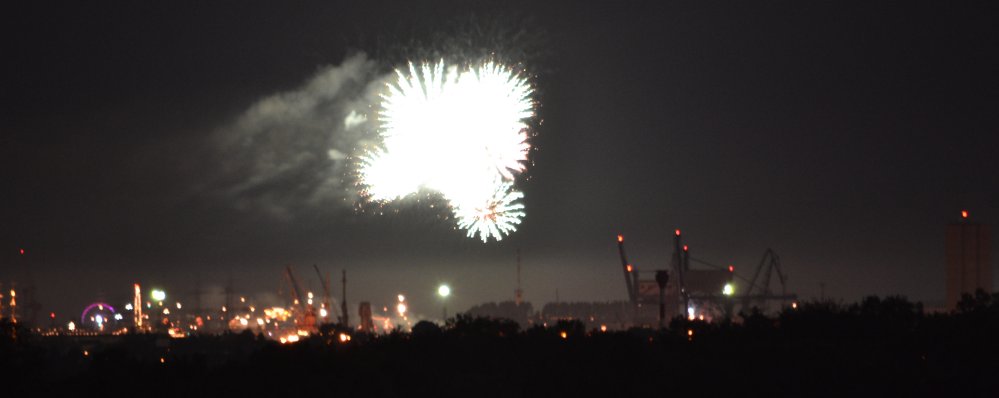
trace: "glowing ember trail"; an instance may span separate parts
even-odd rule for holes
[[[458,226],[467,230],[469,238],[477,235],[485,242],[491,237],[497,240],[515,231],[525,214],[523,204],[515,202],[524,196],[513,187],[515,176],[524,171],[529,149],[526,120],[533,117],[532,89],[526,80],[506,67],[490,62],[464,70],[440,62],[433,64],[409,65],[408,73],[396,69],[397,81],[387,86],[387,93],[382,96],[379,131],[383,141],[381,147],[362,156],[359,173],[364,196],[370,201],[383,202],[401,199],[427,188],[442,194],[457,219]]]

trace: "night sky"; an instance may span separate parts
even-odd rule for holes
[[[284,265],[293,265],[304,283],[320,291],[311,264],[330,272],[348,271],[348,301],[388,305],[399,292],[407,294],[415,314],[439,315],[436,284],[451,283],[448,309],[513,298],[517,248],[522,254],[525,297],[538,309],[558,296],[563,301],[625,300],[614,236],[624,233],[634,265],[645,270],[667,266],[673,228],[681,228],[694,256],[718,264],[732,264],[747,277],[768,247],[779,253],[792,292],[815,298],[824,282],[826,296],[852,301],[868,294],[900,294],[938,306],[944,295],[944,226],[966,208],[974,221],[995,225],[999,219],[997,132],[999,125],[999,13],[984,2],[734,2],[526,3],[457,1],[350,4],[323,2],[257,6],[245,2],[120,4],[90,2],[7,9],[0,16],[3,78],[0,126],[0,280],[33,278],[44,313],[76,314],[90,301],[126,302],[133,282],[165,288],[171,298],[189,301],[196,282],[217,293],[231,276],[236,289],[261,300],[277,295]],[[473,38],[467,54],[497,51],[496,58],[521,60],[537,87],[538,113],[529,170],[517,183],[526,195],[527,216],[519,231],[499,243],[467,238],[428,206],[402,205],[381,216],[352,208],[344,162],[297,157],[351,144],[335,127],[351,94],[405,59],[433,54],[434,47],[463,34]],[[273,130],[247,130],[239,123],[264,98],[303,89],[314,76],[365,59],[362,76],[305,123],[283,121]],[[265,157],[274,165],[297,164],[290,171],[276,174],[258,162]],[[268,179],[245,189],[233,189],[262,172]],[[257,137],[249,147],[231,145],[250,133]],[[498,42],[496,50],[474,45]]]

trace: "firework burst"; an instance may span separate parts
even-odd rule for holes
[[[427,188],[442,194],[457,218],[459,227],[467,230],[470,237],[477,235],[485,242],[491,237],[497,240],[513,232],[524,216],[523,205],[515,202],[524,196],[512,187],[516,175],[524,171],[529,149],[526,120],[533,117],[532,89],[525,79],[504,66],[490,62],[464,70],[439,62],[434,64],[409,65],[406,71],[396,70],[396,79],[382,96],[379,131],[382,141],[381,147],[362,155],[359,172],[363,195],[372,201],[383,202],[401,199]]]
[[[483,242],[487,242],[490,236],[500,241],[503,236],[516,230],[516,225],[520,224],[521,218],[525,215],[523,211],[524,205],[515,201],[523,198],[523,193],[513,189],[511,182],[505,182],[498,187],[493,196],[478,206],[471,207],[467,204],[461,204],[454,209],[458,222],[458,227],[466,229],[468,237],[474,237],[477,233]]]

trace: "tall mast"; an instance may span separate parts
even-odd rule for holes
[[[517,287],[515,291],[515,305],[520,306],[522,302],[522,294],[523,292],[521,286],[521,261],[520,250],[518,247],[517,252],[516,262],[517,268]]]
[[[346,295],[346,285],[347,281],[346,276],[346,272],[345,268],[342,272],[342,302],[341,300],[342,319],[343,327],[349,328],[349,319],[347,302]]]

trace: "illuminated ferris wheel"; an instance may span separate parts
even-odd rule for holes
[[[91,330],[101,331],[113,329],[113,325],[122,320],[122,315],[116,312],[112,306],[106,303],[100,302],[89,304],[81,314],[81,321],[80,325]]]

